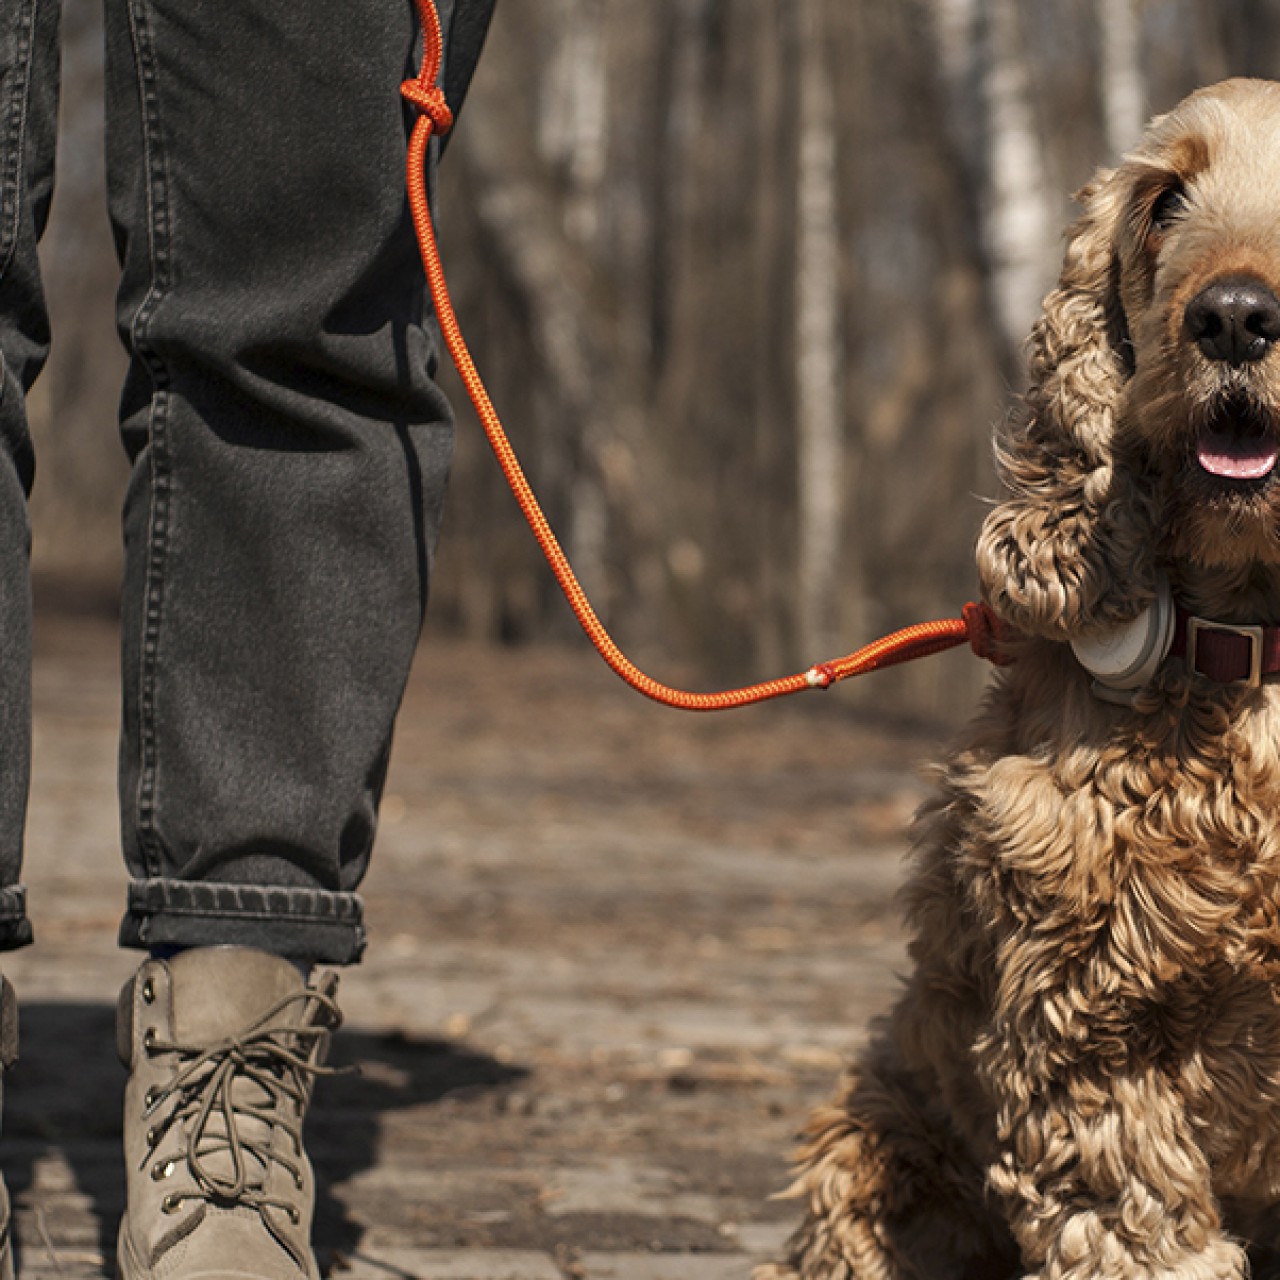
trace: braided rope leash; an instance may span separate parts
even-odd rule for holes
[[[407,168],[408,199],[430,292],[443,338],[509,486],[560,587],[584,631],[606,664],[635,690],[662,704],[682,710],[711,711],[741,707],[811,689],[825,689],[842,680],[943,651],[968,642],[978,656],[1003,664],[1000,642],[1008,635],[999,619],[982,603],[967,603],[960,618],[926,622],[907,627],[841,658],[817,664],[805,672],[736,689],[706,693],[681,690],[655,680],[636,667],[618,647],[592,607],[533,492],[482,381],[463,336],[446,285],[426,193],[425,165],[429,141],[452,127],[453,115],[437,82],[442,56],[442,36],[433,0],[416,0],[423,33],[423,56],[418,76],[403,83],[401,93],[420,113],[409,141]]]

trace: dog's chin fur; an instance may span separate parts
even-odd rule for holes
[[[1170,660],[1128,708],[1098,700],[1067,642],[1132,618],[1149,600],[1161,572],[1192,611],[1228,622],[1280,624],[1280,476],[1233,480],[1200,442],[1204,431],[1268,434],[1280,420],[1280,351],[1242,367],[1215,365],[1187,337],[1186,304],[1221,273],[1246,273],[1280,290],[1280,85],[1233,80],[1198,94],[1155,123],[1134,156],[1083,191],[1084,213],[1070,235],[1061,279],[1032,335],[1025,406],[997,443],[1007,497],[988,515],[976,553],[987,601],[1024,636],[974,722],[938,771],[936,792],[919,817],[906,899],[913,967],[902,996],[830,1104],[811,1118],[793,1190],[807,1208],[784,1263],[758,1271],[758,1280],[1014,1280],[1226,1280],[1280,1273],[1280,685],[1217,685]]]
[[[1243,570],[1272,569],[1280,576],[1280,485],[1274,475],[1262,481],[1223,484],[1208,478],[1194,462],[1189,460],[1173,479],[1166,508],[1169,514],[1165,544],[1167,558],[1184,569],[1179,577],[1192,573],[1203,581],[1216,570],[1232,576]],[[1234,601],[1227,599],[1222,602],[1234,614]]]

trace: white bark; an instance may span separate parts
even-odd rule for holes
[[[803,650],[815,660],[830,655],[837,641],[837,594],[840,581],[840,545],[844,515],[845,455],[842,422],[842,354],[839,300],[840,255],[837,200],[837,148],[833,87],[827,62],[821,0],[800,0],[797,229],[795,298],[798,459],[798,631]]]
[[[606,172],[608,128],[603,0],[550,0],[548,22],[555,34],[541,88],[537,134],[538,154],[560,178],[565,239],[593,254],[599,250],[602,193]],[[570,425],[579,438],[565,441],[565,452],[576,460],[571,469],[565,546],[580,580],[601,611],[607,585],[606,558],[609,529],[608,504],[596,460],[603,427],[596,419],[600,397],[592,383],[599,371],[590,365],[585,369],[589,387],[585,400],[592,415]]]
[[[603,0],[550,0],[548,24],[556,35],[549,48],[548,65],[540,86],[541,96],[537,135],[540,156],[562,174],[566,188],[566,232],[581,244],[593,241],[599,228],[599,197],[606,169],[608,130]]]
[[[1021,46],[1016,0],[986,0],[987,30],[982,77],[989,136],[989,201],[986,234],[992,271],[993,296],[1000,324],[1011,347],[1017,349],[1039,310],[1041,300],[1051,278],[1057,243],[1055,212],[1032,107],[1028,71]]]
[[[1135,0],[1095,0],[1095,4],[1102,56],[1101,91],[1108,149],[1113,159],[1118,159],[1134,146],[1140,138],[1145,119],[1145,85],[1140,56],[1138,15]]]

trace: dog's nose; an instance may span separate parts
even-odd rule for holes
[[[1280,300],[1262,281],[1246,278],[1217,280],[1201,291],[1187,306],[1184,319],[1187,333],[1209,360],[1228,362],[1235,366],[1261,360],[1280,337]]]

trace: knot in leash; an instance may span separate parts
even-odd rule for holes
[[[414,105],[430,123],[434,134],[438,136],[447,133],[453,125],[454,118],[453,113],[447,103],[443,90],[437,85],[424,81],[420,77],[404,81],[401,87],[401,94],[404,99]]]
[[[419,110],[435,135],[443,135],[453,126],[454,116],[446,101],[444,92],[437,84],[443,58],[443,40],[434,0],[416,0],[423,40],[422,56],[418,75],[401,84],[401,96]]]

